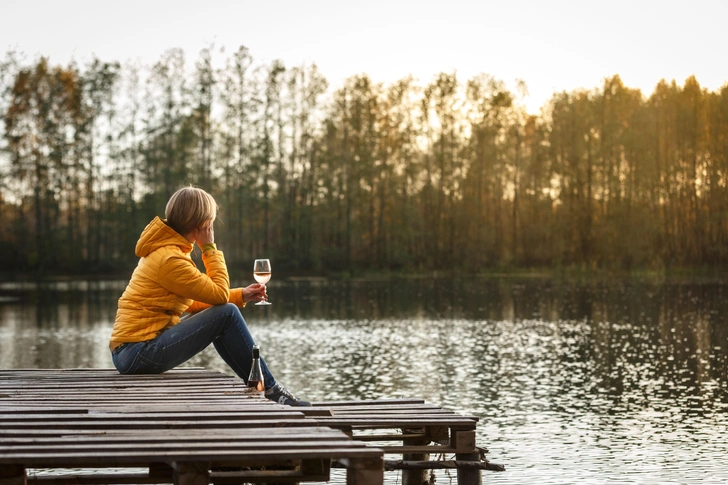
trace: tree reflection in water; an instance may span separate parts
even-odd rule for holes
[[[329,281],[321,280],[280,280],[269,286],[276,304],[269,308],[245,308],[244,314],[277,377],[292,389],[311,400],[416,397],[481,417],[478,441],[489,448],[492,461],[507,464],[508,472],[487,477],[501,483],[572,483],[615,481],[710,483],[728,482],[728,470],[721,466],[728,449],[724,436],[728,430],[728,312],[727,285],[720,282],[657,282],[646,280],[579,282],[532,278],[462,278]],[[118,299],[125,282],[60,283],[43,287],[4,284],[0,301],[0,368],[111,367],[107,345]],[[211,348],[188,363],[231,372]]]

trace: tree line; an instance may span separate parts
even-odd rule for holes
[[[167,198],[178,188],[191,184],[212,192],[221,207],[216,235],[231,267],[248,271],[253,259],[268,256],[289,274],[321,274],[345,272],[450,270],[472,272],[520,268],[654,269],[728,266],[728,84],[712,93],[691,76],[681,85],[661,79],[649,96],[624,85],[618,74],[607,78],[597,88],[555,93],[536,116],[523,107],[524,85],[511,90],[503,81],[484,74],[463,81],[453,73],[441,73],[426,83],[407,77],[386,85],[363,74],[350,77],[334,90],[315,65],[287,67],[281,62],[258,63],[244,46],[229,55],[208,46],[189,65],[180,49],[169,50],[152,66],[93,60],[84,65],[53,65],[46,57],[29,61],[12,51],[0,63],[0,174],[0,261],[3,273],[107,273],[127,270],[135,264],[134,245],[142,228],[156,215],[162,215]]]

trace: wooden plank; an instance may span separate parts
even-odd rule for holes
[[[443,412],[455,414],[453,411],[432,405],[416,405],[394,406],[389,405],[377,406],[371,405],[373,406],[352,406],[330,407],[338,414],[370,413],[405,412],[419,413],[422,412],[426,413],[430,412],[439,413]]]
[[[218,405],[233,405],[246,402],[262,404],[268,404],[273,402],[261,397],[255,398],[248,397],[242,394],[235,394],[215,395],[210,392],[187,396],[183,395],[170,396],[160,395],[125,395],[122,400],[119,396],[100,396],[96,397],[64,396],[55,397],[37,396],[25,396],[18,398],[3,400],[3,404],[9,406],[21,406],[25,405],[40,406],[54,405],[59,406],[88,406],[99,407],[122,406],[122,403],[157,404],[161,403],[179,405],[197,405],[207,403]]]
[[[48,412],[68,414],[72,414],[77,413],[84,414],[88,412],[88,407],[45,407],[41,406],[35,407],[29,407],[13,405],[14,406],[5,406],[0,403],[0,416],[4,416],[16,414],[43,414]]]
[[[230,412],[204,412],[194,413],[186,412],[154,413],[90,412],[86,414],[79,413],[63,414],[20,414],[16,413],[7,415],[0,414],[0,427],[12,423],[29,423],[86,422],[123,420],[152,421],[180,421],[189,420],[202,421],[241,420],[260,419],[261,417],[281,419],[303,419],[305,414],[289,409],[273,408],[271,409],[263,409],[253,412],[246,411]]]
[[[149,374],[139,375],[125,375],[117,373],[95,375],[91,374],[83,375],[78,373],[65,375],[53,374],[44,375],[40,374],[23,376],[17,373],[3,375],[0,370],[0,378],[3,382],[24,381],[38,384],[43,383],[71,382],[79,386],[101,384],[105,382],[122,385],[129,382],[144,382],[157,383],[161,385],[173,385],[180,382],[213,382],[222,380],[243,383],[238,377],[216,372],[201,372],[192,374],[178,373]]]
[[[406,445],[402,446],[384,445],[376,445],[385,450],[385,453],[390,454],[438,454],[442,453],[449,454],[454,453],[458,450],[456,450],[450,446],[434,445]]]
[[[312,406],[323,406],[330,407],[349,406],[353,405],[360,406],[365,406],[370,405],[377,406],[385,404],[423,404],[426,402],[422,399],[380,399],[378,400],[364,400],[358,401],[342,400],[338,401],[312,402]]]
[[[257,483],[264,482],[268,483],[272,482],[279,483],[293,483],[315,481],[323,481],[328,482],[330,476],[329,472],[330,468],[326,466],[325,471],[313,472],[298,469],[290,470],[248,470],[234,471],[210,472],[210,481],[215,484],[225,485],[223,484],[237,485],[244,483]]]
[[[217,472],[209,471],[209,479],[211,483],[223,485],[223,484],[238,485],[242,483],[258,483],[262,482],[291,483],[316,481],[325,482],[329,481],[330,476],[328,467],[325,472],[315,474],[297,469],[289,470],[248,470]],[[28,483],[38,485],[51,483],[55,485],[106,485],[110,484],[123,485],[142,485],[164,483],[170,483],[172,479],[165,477],[156,477],[143,473],[96,473],[92,474],[65,474],[61,476],[28,476]]]
[[[207,388],[212,389],[222,387],[229,387],[243,390],[247,389],[242,381],[230,378],[224,379],[213,378],[206,380],[169,380],[165,381],[135,380],[120,381],[110,376],[109,378],[96,381],[92,386],[92,381],[82,382],[75,380],[58,380],[50,381],[26,380],[12,381],[0,380],[0,388],[7,390],[22,390],[25,385],[28,389],[39,390],[46,388],[50,390],[66,390],[70,392],[77,392],[85,390],[102,390],[111,388],[121,390],[133,388],[145,389],[154,388],[164,390],[169,390],[181,388]]]
[[[71,439],[75,437],[101,437],[130,436],[142,439],[158,436],[169,437],[174,441],[179,436],[186,436],[196,440],[201,436],[217,435],[227,439],[239,436],[243,433],[256,433],[275,434],[277,430],[293,430],[300,429],[311,432],[311,423],[305,420],[299,420],[282,423],[275,420],[270,420],[261,425],[252,424],[247,427],[235,427],[217,428],[213,427],[203,428],[190,428],[168,429],[161,435],[158,429],[147,428],[143,429],[134,428],[109,430],[105,429],[79,429],[75,428],[61,429],[32,429],[8,430],[0,429],[0,439],[5,440],[22,438],[35,439],[47,439],[52,438]],[[343,433],[345,432],[326,427],[317,427],[319,428]]]
[[[136,428],[107,430],[103,429],[79,429],[75,428],[57,429],[43,429],[0,430],[0,439],[19,438],[25,437],[32,438],[37,438],[67,436],[85,436],[116,435],[125,433],[131,435],[140,435],[140,431]],[[264,427],[267,429],[273,429],[277,427],[284,429],[292,429],[298,426],[311,426],[303,420],[291,421],[284,423],[280,423],[274,420],[269,421],[262,421],[258,423],[251,423],[250,428],[255,428]],[[189,428],[167,429],[163,432],[165,436],[173,432],[188,433],[199,431],[207,433],[219,432],[220,431],[212,426],[211,428]],[[229,429],[233,431],[243,431],[248,428],[243,426],[239,426]],[[147,431],[159,434],[159,429],[150,429]]]
[[[362,441],[402,441],[406,439],[413,438],[425,438],[427,435],[424,433],[419,433],[397,434],[389,433],[387,434],[357,434],[353,437],[357,440]]]
[[[139,430],[96,433],[49,436],[8,436],[7,433],[0,435],[1,441],[0,446],[20,444],[46,443],[50,444],[95,443],[114,443],[118,444],[131,443],[162,442],[173,443],[177,441],[230,441],[234,440],[261,441],[284,438],[291,439],[303,438],[314,439],[350,439],[347,434],[342,431],[326,427],[308,427],[300,427],[280,428],[274,427],[256,428],[190,430],[175,430],[162,434],[154,430]]]
[[[0,378],[5,382],[32,381],[36,383],[68,382],[79,381],[86,384],[113,380],[119,383],[135,381],[141,381],[165,383],[173,383],[179,381],[197,381],[212,382],[218,380],[227,380],[241,382],[239,378],[221,373],[208,371],[192,372],[180,372],[172,371],[160,374],[132,375],[119,374],[118,371],[99,373],[101,372],[80,372],[69,373],[62,371],[58,373],[52,370],[44,370],[32,373],[13,371],[0,371]]]
[[[138,420],[134,421],[128,420],[68,421],[42,422],[15,422],[3,423],[4,430],[62,429],[70,429],[83,430],[98,429],[105,430],[145,428],[150,429],[197,429],[208,428],[213,429],[218,427],[241,428],[257,426],[294,426],[305,421],[301,419],[284,419],[274,416],[268,417],[260,416],[256,419],[236,420],[217,420],[213,422],[174,420]]]
[[[47,378],[35,376],[27,377],[7,377],[0,375],[0,385],[8,386],[22,382],[35,387],[43,385],[54,387],[66,383],[73,388],[92,388],[106,385],[122,387],[135,383],[142,383],[148,386],[170,387],[184,385],[209,385],[222,382],[233,384],[246,385],[239,378],[217,373],[202,373],[197,376],[178,376],[162,374],[153,374],[141,376],[108,375],[100,377],[76,375],[62,378],[54,377]]]
[[[37,415],[46,414],[88,414],[119,413],[127,410],[132,413],[158,414],[181,413],[217,414],[222,413],[253,412],[265,412],[277,410],[291,411],[290,407],[274,403],[270,401],[265,403],[261,402],[244,402],[233,405],[214,406],[212,409],[209,404],[165,405],[152,404],[107,406],[84,406],[60,407],[56,405],[29,407],[19,406],[5,407],[0,404],[0,415],[10,416],[21,414]],[[314,415],[331,415],[330,411],[323,408],[315,409]],[[301,408],[295,411],[305,414],[305,409]]]
[[[144,388],[134,388],[94,390],[90,389],[85,389],[75,393],[70,392],[66,389],[60,389],[56,390],[52,389],[41,390],[37,392],[28,390],[24,391],[3,391],[3,400],[38,398],[64,398],[68,399],[99,398],[103,398],[109,396],[116,396],[120,397],[129,395],[143,397],[149,397],[153,395],[157,397],[185,397],[180,393],[187,393],[214,395],[222,397],[230,395],[256,397],[245,388],[220,386],[219,388],[209,388],[191,387],[173,388],[168,393],[166,389],[152,387]]]
[[[143,390],[136,390],[132,388],[125,390],[115,390],[104,392],[81,391],[76,393],[43,391],[34,392],[10,391],[0,391],[3,401],[24,400],[31,398],[78,399],[89,398],[89,400],[106,398],[113,395],[134,396],[145,398],[156,396],[162,399],[177,399],[181,398],[196,399],[202,395],[206,397],[227,398],[233,397],[248,399],[265,399],[251,393],[245,388],[238,388],[221,386],[217,388],[174,388],[170,389],[150,388]]]
[[[50,378],[64,376],[96,375],[103,376],[113,375],[132,378],[139,377],[139,375],[128,375],[120,374],[118,370],[114,368],[66,368],[62,369],[52,368],[19,368],[15,369],[0,369],[0,377],[5,376],[11,377],[27,375],[40,378]],[[220,372],[208,370],[202,367],[185,366],[181,366],[165,372],[161,374],[150,374],[147,376],[166,376],[173,377],[183,375],[196,375],[200,376],[217,375],[229,376]]]
[[[383,453],[382,449],[366,447],[363,443],[360,448],[348,442],[339,447],[320,449],[279,448],[275,449],[254,449],[237,452],[230,450],[217,450],[151,451],[135,454],[132,450],[76,453],[70,452],[49,454],[39,453],[26,453],[22,454],[0,453],[0,465],[12,465],[21,462],[27,468],[83,467],[136,466],[152,462],[189,461],[205,461],[213,463],[226,463],[253,464],[262,460],[287,460],[339,458],[343,457],[354,458],[381,457]]]
[[[269,447],[282,443],[294,443],[313,446],[318,443],[328,447],[330,443],[337,442],[339,447],[344,442],[349,443],[351,439],[346,436],[299,434],[294,434],[286,436],[273,436],[265,438],[228,438],[223,441],[219,439],[190,438],[186,440],[182,437],[174,439],[160,440],[134,436],[128,439],[118,440],[106,438],[97,440],[79,439],[76,435],[70,439],[53,439],[49,440],[27,439],[13,439],[5,441],[0,446],[0,452],[12,453],[31,450],[46,450],[50,452],[58,450],[96,449],[101,450],[119,448],[119,446],[133,446],[138,450],[152,448],[179,449],[194,448],[209,448],[214,447],[240,449],[253,446]]]
[[[413,428],[430,425],[436,425],[453,426],[457,425],[475,427],[476,420],[468,417],[450,416],[445,417],[427,416],[420,417],[414,416],[405,416],[393,418],[376,415],[366,415],[348,418],[339,416],[335,415],[329,418],[324,417],[316,418],[317,422],[333,427],[346,426],[370,428]]]
[[[284,438],[271,440],[251,441],[246,440],[202,442],[153,442],[135,443],[132,451],[127,452],[135,456],[145,455],[152,452],[161,451],[180,453],[187,451],[211,451],[220,452],[224,451],[245,452],[249,450],[276,450],[282,448],[306,450],[322,450],[347,446],[354,448],[366,446],[365,442],[358,445],[348,439],[309,439],[303,437],[296,439]],[[27,455],[44,454],[51,456],[68,453],[90,453],[115,452],[119,450],[118,443],[89,443],[57,444],[35,443],[31,444],[17,444],[10,446],[0,446],[0,455],[22,457]]]
[[[348,410],[332,409],[332,415],[339,416],[349,416],[372,415],[391,416],[395,417],[401,415],[408,415],[415,416],[420,415],[427,416],[431,415],[436,416],[448,415],[455,416],[464,416],[445,409],[392,409],[370,410]]]
[[[167,402],[146,402],[141,404],[130,406],[126,403],[112,403],[95,405],[91,406],[78,404],[68,405],[60,405],[51,403],[34,405],[3,404],[0,400],[0,413],[14,413],[26,411],[30,413],[41,412],[78,413],[95,412],[117,412],[121,410],[128,410],[132,412],[156,412],[160,413],[171,412],[207,412],[216,411],[225,412],[243,410],[282,409],[289,409],[291,408],[266,399],[228,399],[228,403],[215,403],[214,407],[204,402],[187,402],[178,404]],[[317,411],[327,411],[327,408],[313,408]]]
[[[137,485],[160,484],[170,483],[171,479],[167,477],[150,476],[148,473],[97,473],[91,474],[72,474],[36,476],[32,475],[28,476],[28,484],[33,485],[47,484],[51,483],[54,485],[108,485],[112,484],[119,485]]]

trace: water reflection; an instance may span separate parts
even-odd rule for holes
[[[490,279],[462,278],[332,282],[299,280],[277,281],[270,286],[271,308],[249,307],[243,312],[280,381],[312,400],[394,397],[419,397],[481,418],[478,440],[491,450],[491,460],[508,464],[508,473],[487,475],[487,480],[505,483],[728,483],[728,468],[722,465],[728,446],[724,437],[728,431],[728,335],[726,285],[720,282],[691,282],[617,281],[580,283],[540,279]],[[0,286],[0,367],[111,367],[106,345],[123,282],[41,287]],[[190,364],[230,372],[212,349],[195,358]],[[448,483],[447,474],[441,474],[437,483]]]

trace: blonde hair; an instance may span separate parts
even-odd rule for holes
[[[178,190],[171,197],[166,206],[165,213],[166,221],[174,230],[183,235],[187,234],[193,230],[207,225],[213,223],[217,215],[218,207],[213,197],[205,191],[199,188],[189,186]]]

